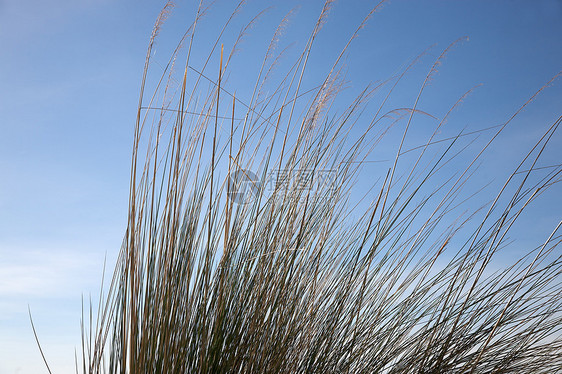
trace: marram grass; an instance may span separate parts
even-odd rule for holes
[[[303,51],[292,61],[283,60],[277,44],[291,16],[285,17],[273,35],[249,98],[239,99],[227,82],[233,56],[256,16],[231,47],[222,46],[223,33],[244,4],[243,0],[227,21],[203,65],[194,66],[190,61],[194,37],[210,8],[203,4],[163,70],[150,70],[154,43],[171,6],[167,4],[156,22],[148,48],[135,127],[131,171],[128,226],[114,274],[96,313],[83,326],[83,341],[76,372],[93,373],[555,373],[562,368],[560,222],[537,248],[531,248],[499,269],[489,269],[491,260],[512,247],[508,233],[530,205],[561,180],[561,166],[550,167],[538,178],[534,177],[542,154],[562,120],[549,125],[532,149],[525,150],[502,188],[485,196],[489,203],[475,207],[465,215],[457,210],[474,191],[464,195],[481,159],[524,106],[494,131],[480,148],[460,146],[463,134],[439,143],[446,146],[435,152],[438,133],[464,96],[437,123],[414,153],[404,146],[417,120],[430,116],[418,108],[418,101],[454,42],[432,64],[411,108],[386,108],[395,87],[418,60],[384,83],[368,86],[347,104],[337,98],[344,87],[343,64],[349,45],[382,4],[375,6],[350,38],[324,79],[312,90],[304,91],[303,84],[310,52],[328,16],[333,1],[326,1]],[[362,198],[351,194],[365,162],[393,128],[402,131],[392,159]],[[373,116],[366,116],[362,110],[378,96],[382,97]],[[467,163],[453,174],[448,167],[462,157]],[[328,181],[310,187],[310,176]]]

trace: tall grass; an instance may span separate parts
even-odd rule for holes
[[[382,4],[375,6],[353,33],[324,79],[311,91],[302,89],[310,52],[328,16],[333,1],[326,1],[303,51],[290,63],[282,65],[277,43],[287,25],[290,14],[281,21],[264,56],[251,97],[240,99],[226,82],[237,47],[257,18],[252,21],[228,50],[222,46],[222,35],[243,5],[243,0],[227,21],[202,66],[191,63],[195,35],[209,8],[201,4],[186,34],[155,81],[149,74],[154,43],[171,6],[167,4],[156,22],[148,48],[137,113],[132,155],[128,225],[116,269],[97,311],[83,326],[83,344],[77,372],[97,373],[554,373],[562,368],[560,222],[542,243],[501,268],[490,268],[493,259],[514,246],[507,238],[530,204],[560,181],[561,166],[550,167],[537,177],[541,156],[562,119],[550,125],[532,148],[524,152],[503,187],[495,193],[480,191],[490,203],[473,206],[472,179],[482,158],[523,107],[494,130],[486,143],[477,149],[461,134],[443,142],[437,135],[464,96],[440,119],[418,149],[407,148],[408,137],[415,122],[430,115],[418,109],[418,102],[452,44],[432,64],[411,108],[386,108],[397,84],[420,59],[416,59],[398,75],[378,85],[369,85],[345,106],[339,95],[345,84],[343,65],[350,44]],[[351,193],[370,157],[392,129],[402,131],[389,167],[376,177],[365,196]],[[377,97],[382,97],[374,114],[367,117],[363,109]],[[181,73],[181,81],[175,81],[173,70]],[[435,144],[447,145],[435,152]]]

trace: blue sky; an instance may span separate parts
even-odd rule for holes
[[[26,311],[29,303],[46,353],[57,373],[69,372],[73,367],[74,347],[79,345],[81,294],[97,293],[106,252],[110,269],[121,242],[126,223],[129,165],[133,126],[146,47],[154,21],[163,3],[156,1],[66,0],[42,1],[0,0],[0,219],[0,373],[41,373],[42,363],[32,335]],[[562,69],[562,0],[436,1],[393,0],[378,12],[351,48],[347,64],[350,93],[361,88],[366,82],[386,79],[423,50],[435,44],[424,64],[402,85],[394,100],[411,104],[424,73],[442,49],[461,36],[471,39],[453,49],[424,96],[421,109],[441,116],[468,88],[483,83],[455,115],[449,131],[453,133],[462,128],[478,129],[502,123],[541,86]],[[496,152],[481,173],[482,183],[503,176],[538,135],[562,113],[562,82],[556,82],[525,110],[496,144]],[[233,64],[233,69],[250,69],[260,55],[271,28],[293,5],[302,5],[285,38],[302,44],[322,3],[318,1],[255,1],[250,1],[237,25],[263,7],[274,5],[242,46],[241,55]],[[312,82],[326,71],[326,62],[335,57],[373,1],[338,1],[313,52],[307,77]],[[163,31],[153,60],[164,64],[167,54],[192,18],[193,2],[180,1]],[[219,0],[204,23],[199,44],[203,55],[208,38],[232,8],[232,2]],[[529,221],[548,228],[560,215],[560,198],[552,193],[550,211],[539,205]],[[247,92],[244,75],[232,74],[228,84],[243,97]],[[558,136],[544,162],[560,164],[562,144]]]

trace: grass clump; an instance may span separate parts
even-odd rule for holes
[[[536,178],[541,155],[561,122],[557,120],[522,158],[502,188],[484,205],[470,206],[469,183],[483,155],[519,112],[494,129],[488,141],[477,149],[462,134],[443,141],[436,136],[464,96],[437,123],[420,148],[407,148],[408,136],[416,121],[431,116],[418,108],[418,101],[454,42],[433,62],[411,108],[386,109],[395,86],[419,59],[383,84],[369,85],[345,106],[338,98],[345,85],[343,65],[348,47],[382,3],[375,7],[358,26],[324,78],[310,91],[302,88],[311,49],[328,16],[332,1],[326,1],[304,48],[289,64],[283,65],[277,45],[290,15],[281,20],[264,57],[250,99],[240,100],[227,82],[236,48],[256,19],[252,20],[228,50],[222,47],[221,37],[244,3],[238,4],[202,65],[192,64],[193,40],[208,8],[201,4],[194,20],[157,80],[151,80],[149,70],[155,39],[172,5],[167,4],[157,21],[148,48],[135,129],[131,174],[128,226],[113,278],[97,313],[83,329],[82,359],[76,370],[88,373],[554,373],[562,366],[560,256],[560,223],[538,248],[531,248],[504,267],[491,269],[492,260],[510,248],[509,233],[531,203],[560,181],[561,166],[551,167]],[[393,158],[363,197],[351,193],[366,161],[383,139],[396,128],[401,130]],[[383,95],[372,116],[364,113],[377,95]],[[181,73],[177,82],[173,70]]]

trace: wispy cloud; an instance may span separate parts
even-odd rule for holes
[[[0,298],[29,296],[34,297],[49,297],[64,296],[73,291],[79,292],[82,286],[87,285],[90,275],[95,278],[100,274],[94,274],[99,272],[99,253],[88,253],[77,251],[51,251],[47,250],[17,251],[11,251],[7,249],[0,249],[4,259],[0,266]]]
[[[87,245],[83,246],[85,250],[77,250],[67,243],[66,246],[42,248],[36,247],[32,248],[4,245],[0,246],[0,341],[0,374],[16,373],[29,374],[46,371],[31,331],[27,307],[30,305],[42,345],[45,347],[50,366],[56,372],[70,372],[74,364],[73,357],[74,348],[79,342],[80,297],[83,292],[88,300],[88,293],[97,294],[103,262],[103,254]]]

